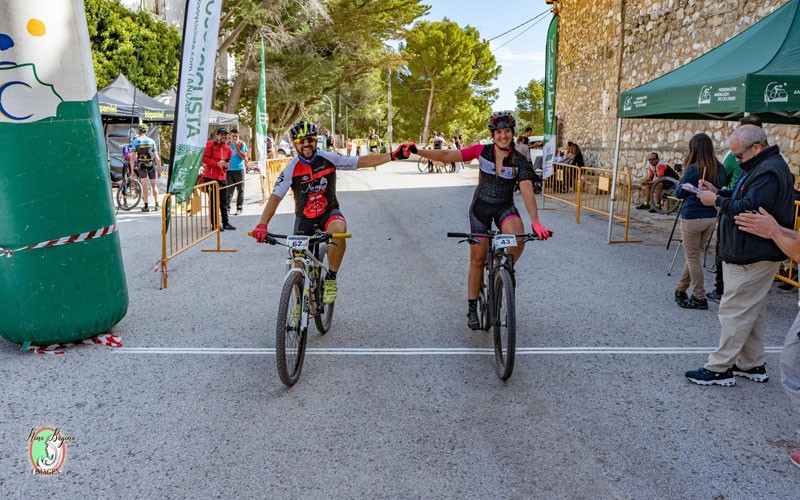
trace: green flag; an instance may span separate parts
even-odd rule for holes
[[[551,21],[548,31],[546,46],[545,84],[544,113],[544,128],[543,133],[544,137],[543,154],[543,178],[549,177],[553,172],[553,168],[552,164],[555,153],[556,145],[556,122],[555,118],[557,58],[558,28],[558,17],[556,14]]]
[[[257,159],[261,175],[265,175],[266,171],[267,145],[267,118],[266,105],[265,82],[264,47],[263,40],[261,42],[261,56],[260,77],[258,91],[256,113],[256,142],[258,158]]]

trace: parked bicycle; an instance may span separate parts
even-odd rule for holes
[[[129,177],[127,165],[123,164],[122,173],[122,179],[118,182],[114,182],[112,177],[112,192],[115,188],[117,191],[115,197],[118,209],[129,211],[136,207],[139,203],[142,197],[142,188],[140,180]]]
[[[666,175],[654,180],[651,190],[649,203],[652,209],[661,214],[670,214],[676,211],[681,204],[681,200],[674,195],[675,188],[679,183],[679,178]],[[682,171],[682,165],[678,163],[673,166],[675,173],[679,175]]]
[[[303,364],[306,347],[309,316],[313,317],[317,329],[322,336],[330,330],[335,304],[326,305],[323,301],[324,289],[324,279],[328,270],[327,251],[332,239],[350,238],[350,233],[331,233],[319,231],[314,236],[267,234],[265,244],[286,246],[289,254],[286,263],[287,272],[279,301],[276,332],[276,356],[278,373],[281,381],[288,386],[294,385],[299,379]]]
[[[485,331],[492,330],[497,374],[504,381],[510,378],[514,368],[516,341],[515,282],[513,264],[506,248],[517,246],[517,238],[521,239],[523,243],[539,239],[536,234],[503,234],[493,229],[486,234],[447,232],[448,237],[461,238],[460,243],[465,241],[470,244],[480,244],[479,237],[490,237],[490,242],[485,263],[485,269],[478,299],[478,312],[481,328]]]

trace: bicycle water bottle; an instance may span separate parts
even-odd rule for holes
[[[0,168],[0,336],[15,343],[45,345],[74,342],[105,333],[127,313],[128,295],[113,204],[83,1],[5,0],[0,16],[0,112],[0,150],[4,156]]]

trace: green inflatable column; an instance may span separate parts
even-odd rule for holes
[[[110,187],[108,167],[82,0],[51,2],[47,0],[11,0],[7,12],[0,13],[0,211],[0,335],[11,342],[44,345],[73,342],[104,333],[121,320],[127,312],[128,295]]]

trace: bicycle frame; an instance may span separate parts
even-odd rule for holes
[[[307,328],[309,314],[313,314],[316,310],[317,306],[315,299],[316,288],[320,283],[320,279],[312,280],[310,274],[323,267],[323,263],[313,255],[321,243],[313,243],[314,248],[299,250],[287,247],[289,255],[286,260],[287,272],[285,276],[284,281],[293,273],[303,275],[303,294],[301,301],[301,328]],[[310,307],[302,307],[307,303]]]

